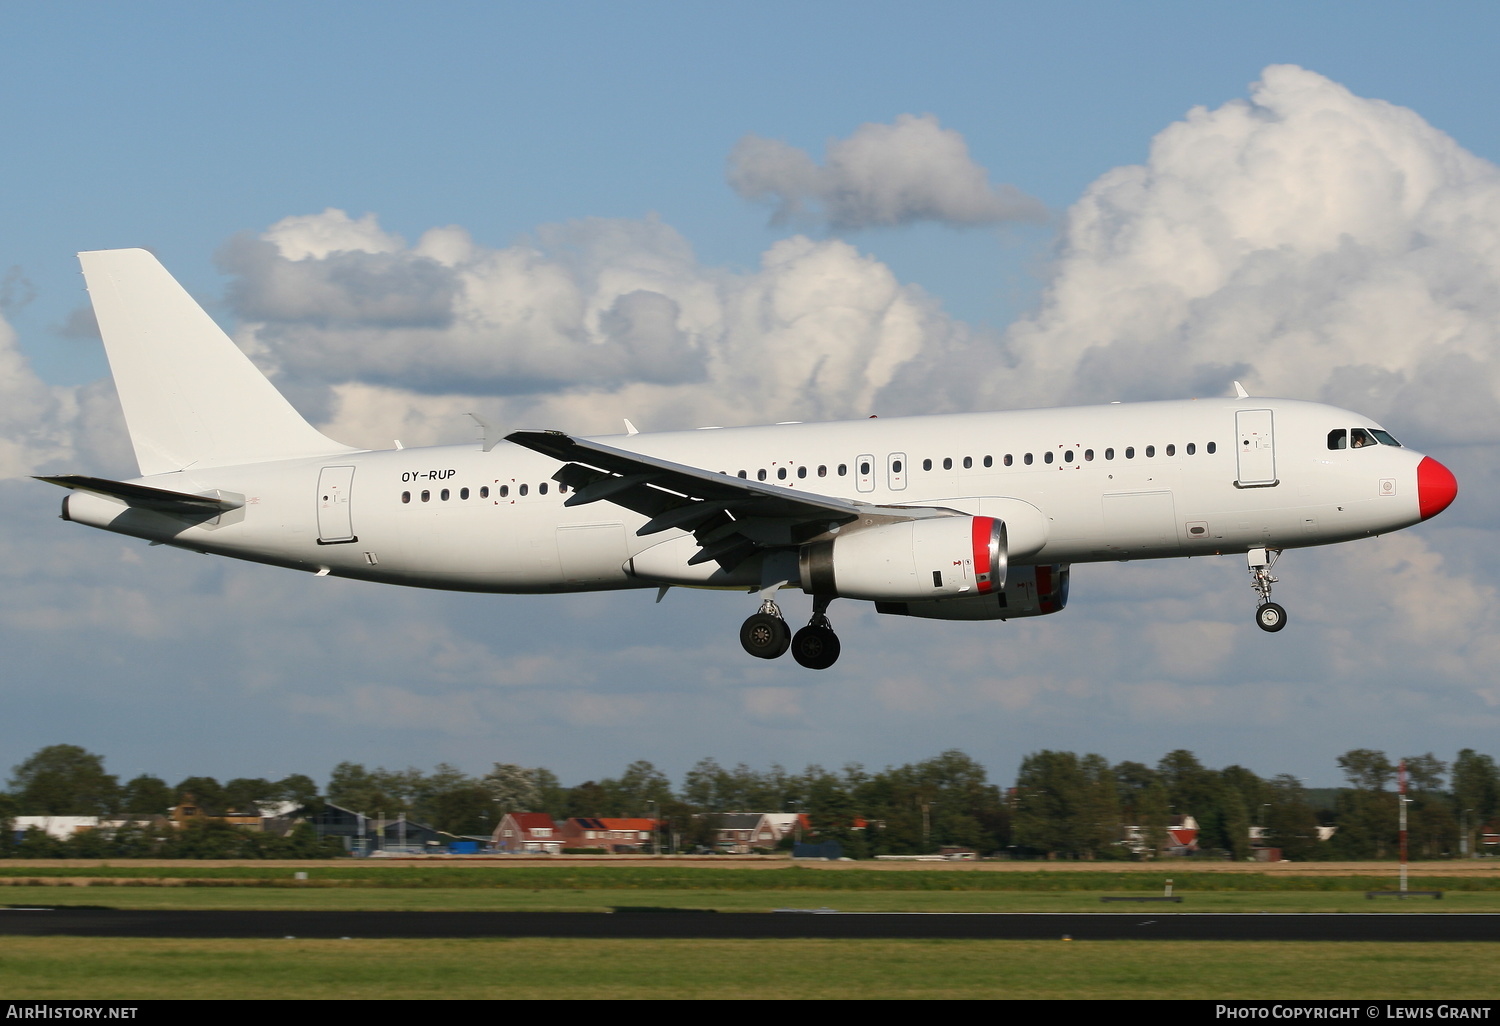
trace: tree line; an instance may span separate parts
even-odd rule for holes
[[[1199,826],[1198,847],[1211,857],[1250,858],[1252,829],[1291,860],[1394,858],[1397,842],[1396,764],[1380,751],[1355,748],[1335,760],[1348,786],[1315,793],[1289,773],[1264,778],[1241,766],[1209,769],[1189,750],[1170,751],[1153,766],[1131,761],[1112,764],[1100,755],[1045,750],[1025,756],[1010,788],[990,782],[984,765],[959,750],[874,773],[855,763],[834,771],[812,764],[800,772],[698,761],[677,786],[649,761],[634,761],[618,776],[564,786],[550,769],[499,763],[480,777],[441,763],[430,772],[339,763],[322,789],[307,775],[229,780],[194,775],[174,784],[147,774],[122,783],[105,769],[103,758],[75,745],[53,745],[17,765],[0,800],[0,821],[23,815],[152,816],[164,814],[187,796],[210,817],[269,813],[287,803],[315,811],[325,802],[378,819],[406,817],[455,835],[489,835],[508,811],[546,812],[559,821],[574,817],[649,817],[663,821],[663,833],[685,848],[712,844],[723,813],[792,812],[808,816],[817,840],[839,842],[850,857],[928,853],[948,845],[1019,858],[1102,859],[1152,857],[1171,848],[1170,825],[1191,815]],[[1500,814],[1500,773],[1493,758],[1465,748],[1450,765],[1431,754],[1407,757],[1409,848],[1413,858],[1443,858],[1476,852],[1482,826]],[[279,857],[285,839],[239,832],[242,857]],[[222,848],[231,843],[221,822],[193,825]],[[182,846],[208,837],[181,833],[158,838]],[[300,850],[309,855],[316,836],[302,833]],[[1336,827],[1331,839],[1319,842],[1319,827]],[[33,855],[46,842],[28,836]],[[6,829],[7,851],[19,853]]]

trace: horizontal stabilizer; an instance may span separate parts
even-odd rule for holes
[[[62,475],[34,478],[66,488],[88,492],[124,502],[128,506],[167,513],[216,515],[240,508],[245,504],[242,496],[231,497],[223,493],[213,494],[195,494],[81,475]]]

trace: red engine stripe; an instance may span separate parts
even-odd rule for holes
[[[980,516],[972,518],[972,545],[976,580],[978,593],[990,592],[994,586],[989,545],[994,523],[993,518]]]

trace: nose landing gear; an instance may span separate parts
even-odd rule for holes
[[[832,596],[814,596],[814,613],[808,624],[793,635],[777,604],[770,598],[764,599],[759,611],[741,624],[740,637],[742,646],[750,655],[765,659],[778,658],[790,648],[794,658],[800,665],[810,669],[828,669],[838,660],[842,646],[825,613]]]
[[[1277,632],[1284,628],[1287,621],[1286,610],[1280,605],[1271,601],[1272,587],[1278,580],[1269,571],[1281,553],[1280,549],[1257,548],[1249,550],[1247,557],[1253,588],[1261,599],[1255,614],[1255,623],[1265,632]]]

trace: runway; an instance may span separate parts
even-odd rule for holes
[[[0,936],[154,937],[159,938],[489,938],[783,939],[800,938],[857,939],[1161,940],[1206,941],[1242,940],[1363,941],[1500,941],[1500,915],[1397,913],[1347,914],[1268,914],[1118,913],[1071,914],[957,913],[845,913],[805,910],[757,913],[621,908],[609,913],[123,910],[76,908],[0,909]]]

